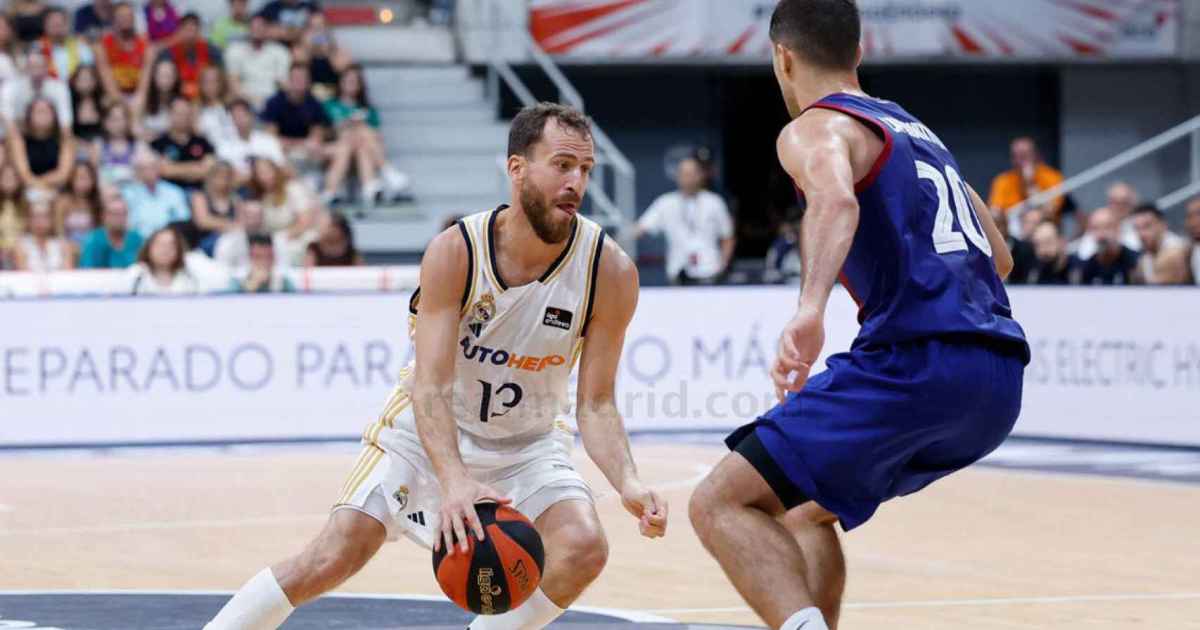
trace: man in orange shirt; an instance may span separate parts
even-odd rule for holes
[[[998,175],[992,182],[989,198],[989,206],[1006,214],[1013,207],[1035,194],[1061,184],[1064,179],[1062,173],[1043,162],[1032,137],[1018,137],[1011,142],[1010,152],[1013,168]],[[1057,197],[1045,206],[1047,216],[1057,223],[1060,219],[1063,197]]]

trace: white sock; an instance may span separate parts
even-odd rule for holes
[[[468,625],[468,630],[539,630],[549,624],[563,614],[565,610],[559,607],[545,595],[539,587],[522,606],[499,615],[479,615]]]
[[[788,618],[781,626],[779,630],[828,630],[828,627],[819,609],[815,607],[810,607],[798,611]]]
[[[294,609],[269,567],[264,569],[249,580],[242,587],[226,604],[212,621],[203,630],[275,630],[284,622]]]

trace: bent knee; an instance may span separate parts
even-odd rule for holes
[[[386,530],[378,521],[360,512],[349,510],[339,510],[334,514],[326,528],[309,549],[307,565],[310,571],[323,576],[344,578],[354,574],[366,564],[382,544],[386,537]]]
[[[593,579],[601,574],[607,563],[609,552],[608,542],[603,532],[597,527],[582,527],[572,532],[563,554],[564,565],[570,566],[577,575],[587,576]]]

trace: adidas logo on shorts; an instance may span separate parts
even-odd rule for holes
[[[408,514],[406,518],[411,521],[423,527],[426,526],[426,521],[422,510],[414,513]]]

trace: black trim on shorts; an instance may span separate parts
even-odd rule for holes
[[[790,480],[768,452],[754,430],[754,425],[748,425],[731,435],[726,441],[732,450],[743,456],[760,475],[780,500],[787,511],[811,500]]]

